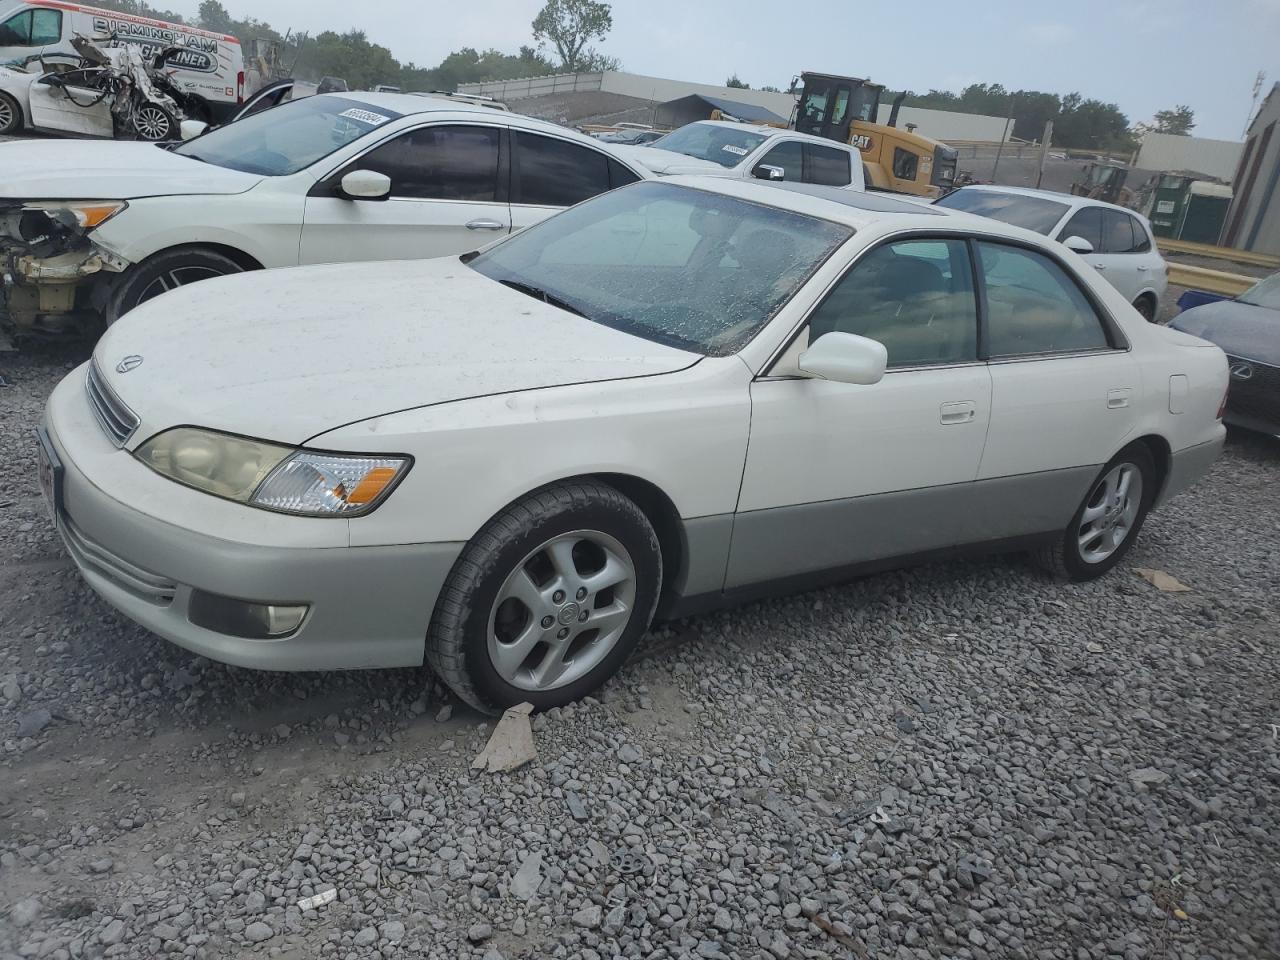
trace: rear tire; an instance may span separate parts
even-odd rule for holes
[[[244,268],[235,261],[221,253],[199,248],[180,248],[153,255],[122,275],[107,306],[106,321],[109,326],[139,304],[177,287],[207,279],[242,272]]]
[[[132,118],[133,131],[140,141],[159,142],[174,140],[178,135],[178,124],[174,115],[162,105],[152,102],[144,102],[135,111]]]
[[[0,135],[10,135],[20,133],[23,127],[23,116],[21,108],[17,101],[8,94],[0,92]]]
[[[1133,302],[1133,306],[1146,321],[1150,323],[1156,323],[1156,318],[1155,314],[1156,310],[1155,303],[1151,297],[1147,295],[1141,295]]]
[[[662,582],[662,556],[654,527],[635,503],[610,486],[590,480],[553,484],[528,495],[497,514],[464,548],[439,595],[426,640],[426,660],[438,676],[466,703],[491,714],[526,700],[539,710],[567,704],[594,691],[620,668],[652,621]]]
[[[1156,494],[1156,469],[1151,453],[1144,443],[1134,443],[1124,449],[1102,468],[1066,529],[1056,542],[1032,553],[1032,559],[1037,565],[1055,578],[1077,582],[1088,581],[1104,575],[1124,558],[1136,539]]]

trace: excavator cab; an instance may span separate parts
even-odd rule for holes
[[[856,122],[876,123],[880,93],[885,88],[862,79],[804,72],[801,76],[802,85],[797,104],[794,127],[797,131],[823,137],[843,143],[849,143],[852,124]]]

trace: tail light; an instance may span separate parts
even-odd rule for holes
[[[1223,419],[1227,406],[1229,394],[1229,385],[1224,391],[1217,413],[1216,418],[1219,422]]]
[[[237,73],[237,79],[236,94],[237,104],[242,104],[244,101],[244,92],[245,74],[243,70],[242,70]]]

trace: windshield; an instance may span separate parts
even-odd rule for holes
[[[1258,282],[1236,299],[1240,302],[1280,310],[1280,272]]]
[[[747,130],[707,123],[692,123],[670,133],[653,143],[655,147],[703,160],[709,160],[727,168],[737,165],[747,155],[767,139],[766,135]]]
[[[997,191],[960,189],[934,202],[939,206],[964,211],[1035,231],[1048,236],[1070,207],[1066,204],[1040,197],[1007,193]]]
[[[172,152],[208,163],[249,173],[276,176],[293,174],[402,115],[349,98],[325,95],[309,97],[249,115],[178,147]]]
[[[647,181],[598,196],[507,239],[469,261],[471,267],[487,277],[626,333],[704,355],[725,356],[743,347],[791,297],[823,261],[854,232],[849,227],[769,206],[693,188]]]

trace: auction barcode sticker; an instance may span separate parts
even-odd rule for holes
[[[387,116],[370,111],[357,108],[353,108],[345,111],[338,115],[341,117],[351,119],[374,126],[387,122],[392,118]]]
[[[728,144],[724,144],[721,150],[740,156],[744,156],[749,152],[748,149],[739,146]]]

